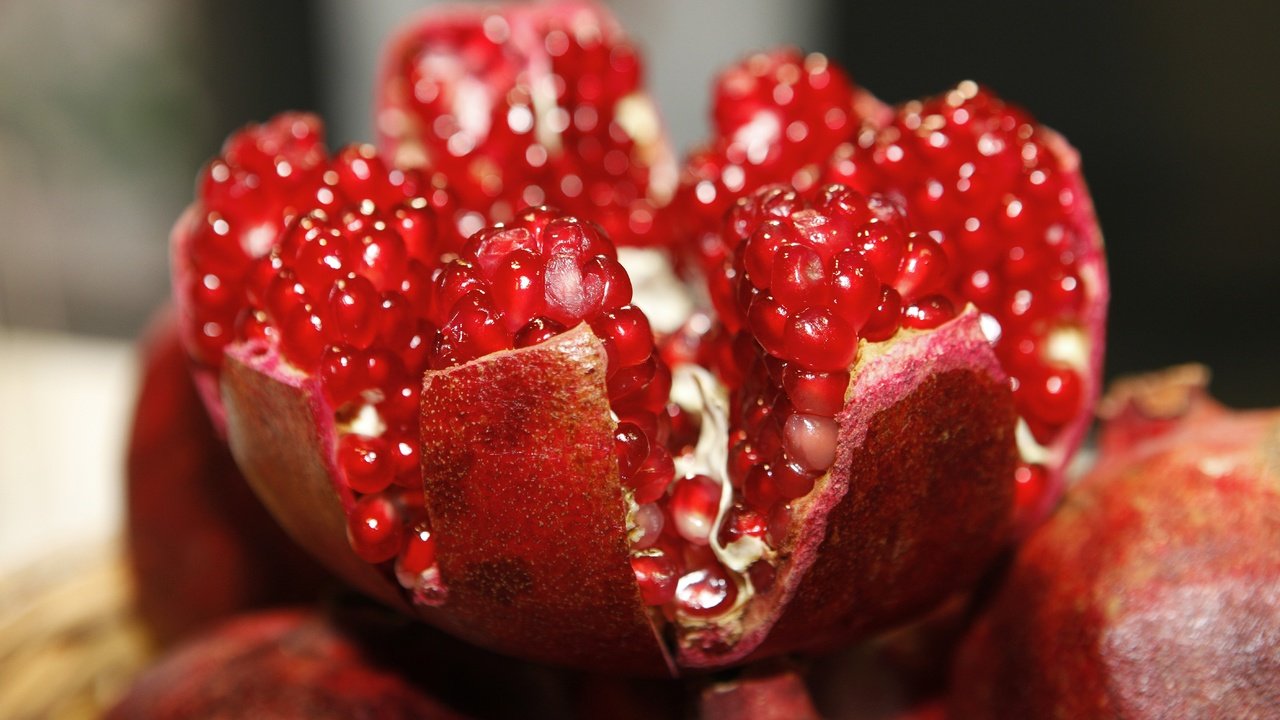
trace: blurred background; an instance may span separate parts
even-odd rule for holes
[[[317,109],[330,124],[331,145],[370,138],[370,107],[378,48],[392,28],[425,4],[422,0],[277,0],[99,0],[6,0],[0,3],[0,405],[0,506],[14,510],[0,519],[0,569],[38,533],[77,533],[118,515],[118,459],[135,380],[130,342],[168,292],[166,245],[169,226],[192,195],[195,174],[233,129],[285,109]],[[687,148],[706,134],[708,90],[715,72],[751,50],[787,43],[829,54],[875,94],[894,102],[940,91],[967,77],[987,84],[1062,132],[1080,149],[1108,243],[1113,290],[1108,363],[1109,376],[1198,359],[1213,367],[1215,394],[1234,405],[1280,405],[1280,241],[1275,213],[1280,204],[1280,5],[1274,2],[982,4],[918,0],[912,4],[761,0],[614,0],[609,3],[645,52],[650,83],[678,148]]]

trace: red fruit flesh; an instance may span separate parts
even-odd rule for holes
[[[535,6],[456,7],[430,12],[398,33],[384,54],[378,101],[377,125],[382,147],[401,167],[421,167],[445,174],[460,197],[470,231],[492,222],[509,222],[522,207],[549,204],[600,223],[612,239],[622,245],[668,244],[665,211],[675,189],[676,164],[653,104],[643,88],[640,56],[604,7],[584,2],[561,2]]]
[[[1280,477],[1276,475],[1280,414],[1276,410],[1232,412],[1212,401],[1204,391],[1204,369],[1188,366],[1117,386],[1102,405],[1109,420],[1102,430],[1099,464],[1069,492],[1061,509],[1025,543],[990,606],[967,637],[954,666],[951,706],[956,718],[1037,717],[1161,718],[1170,717],[1272,717],[1280,703],[1280,610]]]

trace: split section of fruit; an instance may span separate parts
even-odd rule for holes
[[[716,138],[687,163],[681,186],[661,189],[667,143],[640,87],[635,51],[598,7],[571,4],[428,15],[389,50],[379,122],[386,150],[359,145],[329,154],[317,118],[294,113],[237,132],[202,175],[196,200],[175,226],[172,242],[175,295],[198,387],[252,487],[291,535],[345,579],[383,601],[485,647],[541,661],[640,674],[670,674],[841,644],[915,617],[973,583],[1020,525],[1030,525],[1056,497],[1058,478],[1088,420],[1098,369],[1106,289],[1097,229],[1072,151],[1056,136],[969,83],[936,100],[889,109],[824,60],[784,51],[751,58],[720,79]],[[711,304],[672,337],[655,334],[613,243],[654,246],[706,291]]]

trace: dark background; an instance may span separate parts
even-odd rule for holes
[[[1280,239],[1275,218],[1280,186],[1280,4],[1264,2],[1170,3],[954,3],[950,2],[856,3],[827,0],[795,7],[805,11],[810,31],[777,37],[829,54],[875,94],[894,102],[938,92],[967,77],[989,86],[1065,134],[1079,148],[1107,241],[1113,291],[1108,360],[1109,376],[1196,360],[1212,366],[1215,394],[1234,405],[1280,405],[1276,358],[1280,356]],[[189,198],[194,172],[233,128],[287,108],[334,109],[335,97],[325,80],[335,69],[320,28],[334,3],[300,0],[269,3],[204,0],[185,7],[159,56],[183,71],[172,93],[113,94],[109,101],[130,104],[125,110],[169,129],[169,172],[147,196],[158,227],[132,240],[156,258],[141,263],[133,299],[118,306],[103,302],[100,290],[68,291],[61,313],[44,316],[14,271],[0,273],[0,327],[42,327],[123,337],[134,333],[163,293],[164,226]],[[682,4],[618,0],[614,5],[642,46],[651,50],[671,33],[700,33],[682,24]],[[730,12],[696,50],[724,65],[742,53],[730,43],[736,20]],[[23,126],[0,104],[0,163],[4,163],[4,130],[24,142]],[[0,258],[13,257],[14,244],[30,241],[11,230],[0,238]],[[709,87],[710,76],[690,72],[687,77],[654,79]],[[84,128],[102,125],[92,112],[74,114]],[[23,77],[27,69],[11,64],[0,77]],[[183,94],[188,85],[200,88],[193,98]]]

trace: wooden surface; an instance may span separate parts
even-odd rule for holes
[[[116,699],[153,652],[131,606],[131,581],[118,543],[106,543],[84,551],[53,557],[0,579],[0,719],[17,720],[56,718],[96,718]]]

